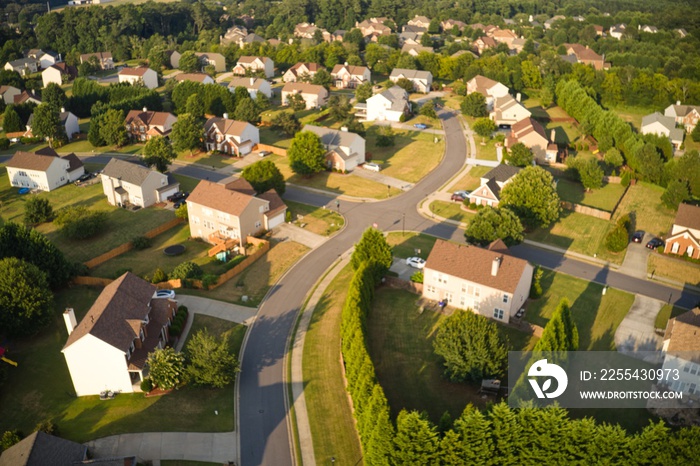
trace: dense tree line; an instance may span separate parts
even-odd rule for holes
[[[126,114],[129,110],[145,108],[156,111],[162,110],[162,100],[157,92],[140,86],[136,86],[126,83],[112,84],[108,86],[102,86],[95,81],[84,78],[78,78],[73,82],[72,95],[68,101],[69,110],[82,118],[101,114],[110,109],[120,110]],[[96,107],[99,101],[102,104]]]

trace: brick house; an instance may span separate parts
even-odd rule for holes
[[[162,136],[167,137],[172,130],[172,126],[177,120],[176,116],[168,112],[162,112],[148,111],[145,107],[142,111],[136,110],[131,110],[127,115],[125,122],[127,133],[132,140],[144,142],[155,136]]]
[[[205,136],[205,142],[207,150],[211,151],[215,150],[229,155],[242,156],[251,152],[253,147],[260,142],[259,132],[258,128],[244,121],[239,121],[228,119],[225,113],[223,118],[215,117],[208,119],[204,126]]]
[[[678,208],[677,214],[669,236],[666,240],[664,252],[672,254],[685,255],[696,259],[700,259],[700,207],[688,204],[681,203]]]

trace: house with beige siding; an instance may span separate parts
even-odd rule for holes
[[[700,259],[700,207],[688,204],[681,203],[678,208],[677,214],[669,236],[666,240],[664,252],[668,254],[685,255],[696,259]]]
[[[488,206],[495,207],[499,206],[501,189],[517,175],[521,170],[521,168],[513,166],[501,164],[491,170],[481,177],[480,182],[480,186],[469,194],[468,198],[471,203]]]
[[[95,53],[81,54],[80,57],[80,63],[91,62],[91,58],[95,56],[96,62],[101,70],[107,70],[114,69],[114,65],[113,58],[111,52],[99,52]]]
[[[316,134],[327,151],[325,155],[327,168],[343,171],[351,171],[359,165],[365,162],[365,139],[355,133],[349,132],[344,126],[339,130],[311,125],[305,125],[302,131],[310,131]]]
[[[141,84],[149,89],[154,89],[158,87],[158,76],[155,71],[147,67],[130,68],[126,67],[119,70],[118,77],[119,83],[127,82],[133,85]]]
[[[274,64],[273,60],[267,57],[253,56],[241,56],[232,71],[234,75],[244,76],[250,73],[255,74],[259,73],[263,74],[265,78],[270,78],[274,76]]]
[[[369,68],[363,66],[343,65],[340,64],[335,66],[331,72],[335,87],[341,89],[346,88],[353,89],[364,83],[371,82],[371,73]]]
[[[478,75],[467,82],[467,93],[470,94],[476,92],[480,93],[485,97],[486,101],[487,110],[492,110],[495,99],[501,97],[508,95],[509,91],[508,87],[501,83],[481,75]]]
[[[226,63],[225,58],[222,54],[218,53],[202,52],[195,52],[195,54],[198,58],[202,72],[206,66],[214,66],[217,73],[226,71]]]
[[[171,175],[158,172],[137,164],[118,159],[112,158],[105,167],[101,175],[103,191],[111,205],[122,207],[136,206],[141,207],[148,207],[156,203],[165,202],[169,196],[179,191],[179,182]]]
[[[82,161],[73,153],[60,157],[53,149],[46,147],[33,153],[21,151],[16,152],[13,156],[5,165],[10,184],[12,187],[38,189],[44,191],[50,191],[76,180],[85,173]]]
[[[250,184],[241,177],[225,184],[212,182],[205,180],[200,181],[187,199],[190,233],[192,237],[200,238],[212,244],[221,244],[232,240],[240,242],[250,235],[254,235],[262,231],[271,229],[284,222],[287,207],[274,190],[257,195]]]
[[[283,80],[285,83],[290,82],[310,82],[318,71],[324,67],[316,63],[305,63],[301,62],[295,64],[284,73]]]
[[[74,309],[67,309],[63,314],[68,336],[66,343],[62,349],[77,396],[98,395],[104,391],[123,393],[141,392],[139,385],[143,379],[148,354],[156,349],[165,347],[169,338],[168,330],[177,309],[177,301],[169,299],[155,299],[156,286],[131,273],[127,272],[116,280],[105,287],[83,319],[77,324]]]
[[[22,92],[21,90],[13,86],[5,85],[0,85],[0,99],[2,99],[6,105],[10,105],[15,103],[15,97],[20,95]]]
[[[131,110],[125,119],[125,125],[127,133],[132,140],[144,142],[155,136],[162,136],[167,137],[171,133],[173,124],[177,121],[177,117],[169,112],[164,112],[148,111],[146,107],[141,110]]]
[[[529,294],[534,267],[525,260],[511,256],[503,243],[499,240],[491,244],[488,249],[441,240],[437,240],[427,259],[423,272],[423,297],[435,301],[445,300],[448,305],[462,309],[469,309],[478,314],[506,323],[524,306]]]
[[[402,79],[408,79],[413,85],[414,92],[426,93],[430,93],[433,79],[432,73],[428,71],[402,69],[396,68],[391,71],[390,78],[391,82],[395,83]]]
[[[524,107],[520,102],[520,93],[517,99],[507,93],[505,96],[494,99],[493,109],[489,115],[490,119],[494,121],[498,125],[506,125],[511,126],[524,119],[531,117],[531,112]]]
[[[263,78],[249,77],[238,77],[231,80],[227,88],[232,92],[235,92],[235,87],[245,87],[252,99],[256,98],[258,93],[260,93],[269,99],[272,98],[272,88],[269,81]]]
[[[535,160],[539,163],[555,163],[558,151],[556,144],[552,144],[547,137],[544,127],[537,121],[532,118],[526,118],[511,126],[511,132],[505,140],[505,147],[509,149],[518,143],[521,143],[531,150]],[[554,130],[552,130],[552,138],[554,135]]]
[[[283,105],[290,105],[289,100],[291,96],[296,94],[301,95],[305,103],[307,109],[316,109],[326,104],[329,94],[327,89],[322,86],[306,83],[289,82],[283,87],[281,93],[281,100]]]
[[[215,117],[208,119],[204,126],[205,138],[205,143],[208,151],[218,151],[229,155],[242,156],[250,153],[255,145],[259,144],[260,140],[258,128],[245,121],[239,121],[228,119],[225,113],[223,118]]]

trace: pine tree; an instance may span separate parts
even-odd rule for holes
[[[542,336],[535,346],[535,351],[549,352],[570,351],[577,351],[579,343],[579,337],[577,327],[572,316],[568,300],[564,297],[560,302],[553,314],[550,320],[546,325],[543,331]]]
[[[520,453],[528,443],[526,438],[526,434],[518,422],[516,412],[504,403],[494,405],[489,415],[491,423],[494,442],[494,456],[498,459],[497,464],[505,466],[522,464],[519,457]]]
[[[460,435],[462,447],[461,454],[465,464],[490,464],[490,460],[494,454],[493,434],[490,420],[479,410],[470,404],[465,407],[463,412],[459,418],[455,420],[454,427],[454,431]]]
[[[436,464],[438,456],[438,436],[433,425],[421,414],[415,411],[408,412],[403,409],[399,414],[397,420],[396,434],[394,437],[394,446],[392,454],[392,464],[397,465],[423,465]]]
[[[22,131],[22,123],[21,119],[19,115],[16,111],[13,106],[6,106],[3,116],[3,128],[6,133],[17,132]]]
[[[367,228],[359,242],[355,245],[355,249],[351,257],[351,262],[353,269],[358,270],[362,263],[371,261],[376,263],[379,267],[376,271],[378,275],[374,276],[378,281],[392,264],[392,248],[387,242],[382,232],[374,228]]]

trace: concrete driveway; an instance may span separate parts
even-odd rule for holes
[[[358,167],[352,171],[351,175],[361,177],[367,179],[405,191],[411,189],[415,184],[384,175],[380,172],[375,172]]]
[[[634,352],[642,351],[647,352],[657,352],[659,358],[661,355],[660,351],[663,342],[662,337],[657,335],[654,330],[654,325],[657,314],[663,306],[665,302],[637,294],[635,300],[630,310],[618,327],[615,333],[614,339],[617,350],[622,353],[634,356]],[[645,360],[651,359],[646,356]]]
[[[293,241],[304,245],[312,249],[314,249],[328,240],[328,238],[318,234],[314,233],[292,224],[283,223],[274,228],[272,236],[276,239]]]
[[[254,319],[257,312],[257,308],[243,306],[196,296],[184,295],[178,293],[176,299],[180,305],[184,305],[193,313],[215,317],[241,324],[250,325]]]
[[[393,258],[393,261],[390,270],[398,274],[402,280],[410,281],[412,275],[419,270],[412,267],[408,266],[403,258]]]

